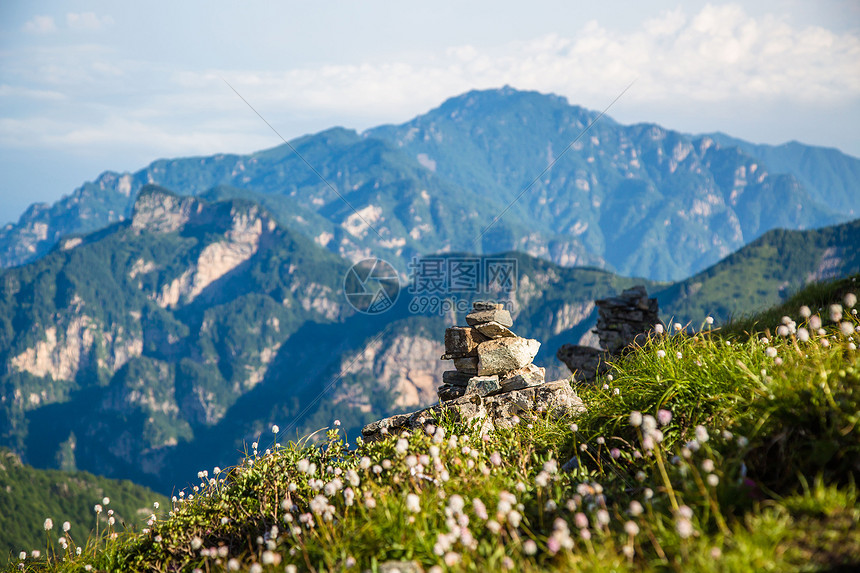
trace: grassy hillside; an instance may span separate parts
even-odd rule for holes
[[[154,510],[153,503],[158,502],[161,507],[166,507],[168,500],[163,496],[128,481],[116,481],[83,472],[65,472],[57,470],[39,470],[21,463],[19,458],[8,450],[0,449],[0,550],[0,563],[17,562],[20,551],[40,550],[44,556],[46,537],[43,520],[50,518],[54,524],[50,536],[55,544],[57,536],[63,535],[63,523],[69,521],[69,538],[81,543],[95,532],[97,518],[104,530],[110,517],[114,517],[116,531],[139,530]],[[103,512],[98,517],[94,513],[95,504],[103,504]],[[104,504],[104,498],[108,498],[110,503]]]
[[[345,435],[336,424],[326,429],[324,445],[276,444],[278,428],[237,467],[200,473],[201,483],[174,498],[170,514],[144,532],[94,539],[75,557],[73,549],[51,553],[51,560],[27,558],[19,565],[26,570],[77,571],[223,570],[272,571],[382,570],[386,561],[408,561],[429,571],[652,570],[742,571],[836,570],[860,565],[860,510],[855,483],[860,471],[860,356],[857,351],[856,281],[856,276],[810,292],[816,302],[841,303],[806,318],[806,308],[788,308],[786,317],[747,331],[748,323],[724,330],[656,337],[618,362],[612,377],[579,390],[588,410],[576,419],[557,419],[544,412],[527,414],[512,428],[481,437],[475,428],[444,419],[428,421],[426,429],[369,444]]]
[[[810,284],[821,280],[847,276],[860,272],[860,219],[851,222],[819,229],[796,231],[781,229],[771,231],[700,273],[668,287],[657,294],[662,311],[677,318],[683,323],[690,321],[697,327],[705,316],[712,316],[720,323],[752,314],[757,310],[781,303]]]

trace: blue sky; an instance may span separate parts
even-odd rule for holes
[[[534,0],[527,5],[504,0],[415,3],[373,0],[358,2],[114,2],[7,2],[0,6],[0,223],[16,220],[30,202],[55,200],[106,170],[134,171],[159,158],[230,152],[246,153],[281,143],[221,80],[226,79],[288,139],[336,125],[362,130],[377,124],[403,122],[466,90],[506,86],[563,94],[572,103],[601,110],[633,79],[636,83],[609,113],[621,123],[650,122],[693,133],[720,131],[752,141],[776,144],[791,140],[834,147],[860,157],[860,2],[853,0],[727,2],[571,2]]]

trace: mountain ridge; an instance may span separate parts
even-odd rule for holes
[[[395,307],[379,316],[356,313],[342,296],[343,278],[350,263],[294,230],[283,228],[268,211],[246,198],[210,202],[149,186],[138,196],[133,217],[90,235],[65,238],[49,255],[25,266],[0,270],[0,354],[6,367],[0,378],[1,440],[39,467],[52,467],[74,440],[75,465],[113,477],[129,478],[166,493],[190,477],[200,464],[230,464],[243,445],[256,440],[273,420],[294,420],[288,431],[307,431],[337,418],[353,429],[382,416],[430,404],[445,365],[437,359],[443,352],[440,335],[446,324],[459,322],[456,313],[409,310],[416,297],[403,288]],[[720,319],[748,307],[751,297],[741,297],[751,274],[760,275],[758,300],[780,300],[779,286],[799,268],[824,269],[836,276],[858,267],[848,248],[856,239],[859,221],[822,231],[771,231],[765,243],[794,245],[801,255],[778,251],[759,264],[747,263],[741,276],[728,282],[723,271],[675,286],[619,276],[602,269],[565,267],[521,253],[501,253],[496,256],[516,261],[517,283],[510,295],[518,333],[544,342],[535,361],[556,378],[566,374],[553,355],[561,344],[587,342],[597,314],[593,301],[642,283],[660,300],[664,313],[686,321],[701,321],[708,312]],[[711,304],[723,294],[733,306],[726,312]],[[468,258],[451,252],[443,257]]]
[[[855,174],[860,173],[860,160],[814,147],[807,164],[782,158],[777,151],[725,142],[740,152],[725,151],[717,137],[692,137],[651,124],[621,125],[604,115],[560,160],[556,158],[598,114],[569,104],[565,98],[505,88],[464,93],[399,126],[381,126],[358,133],[338,127],[295,139],[292,144],[359,212],[355,214],[284,145],[246,155],[228,154],[158,161],[132,174],[106,172],[53,205],[32,205],[18,222],[0,229],[0,265],[9,267],[44,255],[63,235],[91,231],[130,216],[135,195],[144,184],[154,183],[192,195],[229,190],[289,200],[291,208],[282,210],[281,223],[297,228],[333,252],[357,260],[374,251],[404,270],[412,257],[453,250],[490,251],[519,250],[568,266],[596,265],[631,275],[681,279],[711,264],[773,227],[810,228],[843,221],[860,210]],[[513,200],[549,163],[555,166],[518,201]],[[502,211],[506,213],[474,247],[473,240]],[[840,201],[832,206],[821,199],[833,187]],[[775,171],[753,153],[767,150],[769,161],[781,167]],[[381,236],[364,227],[363,217]]]

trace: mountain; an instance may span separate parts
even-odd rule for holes
[[[720,318],[749,311],[759,300],[776,300],[803,282],[857,271],[857,222],[815,231],[774,231],[690,280],[672,285],[628,278],[595,268],[565,267],[518,252],[493,256],[515,265],[515,290],[450,293],[441,297],[464,306],[445,308],[410,283],[387,312],[360,314],[342,294],[350,263],[295,231],[279,224],[268,210],[245,198],[210,202],[149,185],[139,192],[131,218],[91,234],[66,237],[49,254],[30,264],[0,271],[0,356],[6,368],[0,377],[0,440],[34,466],[77,468],[116,478],[128,478],[167,493],[205,467],[231,465],[250,442],[266,437],[273,422],[283,427],[286,440],[341,420],[350,433],[375,418],[432,404],[442,371],[451,367],[440,360],[444,327],[463,322],[463,310],[473,298],[509,299],[518,334],[543,342],[535,363],[547,367],[551,378],[568,375],[553,355],[566,342],[594,343],[589,331],[596,321],[595,300],[641,283],[659,298],[664,315],[697,322],[709,313]],[[451,253],[429,259],[444,263],[473,260],[473,255]],[[222,189],[207,194],[213,199],[233,191]]]
[[[280,226],[268,211],[244,198],[209,202],[148,185],[139,193],[130,218],[91,234],[66,237],[50,253],[33,263],[0,271],[0,357],[6,367],[0,378],[0,441],[37,467],[70,466],[118,478],[129,478],[167,493],[203,468],[234,463],[237,453],[278,422],[290,436],[327,425],[336,417],[354,429],[378,416],[432,403],[445,363],[440,361],[444,326],[458,321],[450,311],[420,307],[422,296],[404,290],[390,311],[376,315],[357,313],[341,293],[349,263],[297,232]],[[562,267],[521,254],[509,254],[519,273],[512,301],[520,333],[548,342],[538,358],[555,369],[553,337],[587,335],[584,320],[593,312],[594,300],[640,282],[598,269]]]
[[[134,528],[140,530],[153,513],[164,515],[164,510],[155,509],[153,503],[158,502],[161,508],[167,508],[169,502],[165,497],[128,481],[117,481],[78,471],[40,470],[24,464],[17,455],[6,449],[0,448],[0,564],[5,563],[11,554],[16,561],[19,551],[45,550],[45,533],[43,525],[46,518],[51,518],[55,529],[50,536],[57,537],[65,521],[70,522],[69,535],[79,543],[85,543],[94,528],[97,516],[94,512],[94,504],[103,504],[105,496],[110,500],[99,517],[102,531],[107,527],[107,510],[113,510],[118,530]]]
[[[856,182],[860,180],[860,160],[842,153],[836,149],[806,145],[796,141],[789,142],[778,146],[755,144],[720,133],[708,135],[723,147],[737,147],[747,154],[761,159],[775,172],[791,174],[805,187],[816,201],[838,212],[844,212],[852,218],[856,218],[860,212],[857,208],[857,187]]]
[[[496,91],[471,92],[445,102],[441,107],[402,125],[371,129],[367,135],[392,140],[439,174],[465,188],[482,189],[484,195],[513,199],[549,166],[553,166],[521,196],[512,211],[525,213],[538,233],[550,236],[574,236],[619,273],[665,280],[683,278],[711,264],[774,227],[801,228],[823,225],[840,220],[829,200],[812,196],[791,171],[775,171],[768,163],[734,145],[723,146],[710,137],[693,138],[652,124],[622,126],[604,116],[577,139],[597,118],[597,113],[569,104],[564,98],[506,88]],[[839,179],[851,171],[833,174],[845,190],[847,206],[860,211],[860,194],[856,179]],[[844,157],[860,170],[860,160]],[[550,254],[549,259],[567,264]]]
[[[835,151],[796,144],[771,149],[717,136],[690,136],[648,124],[623,126],[604,116],[584,133],[599,114],[569,104],[564,98],[504,88],[465,93],[402,125],[378,127],[359,134],[339,127],[297,139],[291,144],[326,181],[321,180],[287,145],[248,155],[225,155],[157,161],[136,173],[105,173],[52,205],[32,205],[17,222],[0,229],[0,264],[7,267],[32,261],[50,251],[64,235],[89,232],[131,217],[136,195],[145,184],[156,184],[187,194],[217,198],[248,197],[265,205],[281,223],[339,255],[355,261],[374,253],[404,271],[414,256],[457,251],[484,253],[517,250],[566,266],[595,266],[657,280],[679,280],[701,270],[773,228],[809,229],[854,218],[860,209],[857,177],[860,161]],[[532,187],[531,181],[551,166]]]
[[[722,322],[777,304],[811,283],[838,278],[860,273],[860,219],[848,223],[808,231],[773,230],[704,271],[660,291],[657,296],[662,308],[683,323],[689,322],[697,328],[705,316],[712,316]]]

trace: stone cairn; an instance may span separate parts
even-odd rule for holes
[[[590,382],[609,370],[608,360],[621,355],[629,345],[643,342],[655,325],[660,324],[658,303],[655,298],[649,298],[644,286],[638,285],[624,291],[618,296],[596,301],[598,312],[597,326],[594,331],[598,336],[602,350],[584,346],[565,344],[557,352],[557,358],[566,364],[573,374],[576,381]]]
[[[500,304],[475,302],[471,313],[466,316],[467,326],[454,326],[445,330],[445,352],[441,360],[453,360],[454,369],[443,373],[443,385],[437,390],[440,401],[444,402],[466,395],[477,394],[481,396],[490,396],[513,390],[518,390],[543,384],[545,380],[545,368],[535,366],[532,362],[540,346],[540,342],[534,339],[527,339],[517,336],[510,328],[514,325],[510,313]]]
[[[480,432],[484,434],[500,428],[511,428],[520,419],[527,419],[542,411],[555,417],[576,416],[586,408],[567,379],[545,382],[545,368],[535,366],[532,362],[540,346],[538,341],[517,336],[511,329],[513,323],[510,313],[499,304],[475,302],[471,313],[466,316],[467,326],[457,326],[446,329],[444,360],[453,360],[454,369],[443,373],[443,384],[438,390],[440,403],[415,412],[400,414],[373,422],[362,429],[362,437],[367,440],[377,440],[390,433],[427,428],[442,416],[480,425]]]

